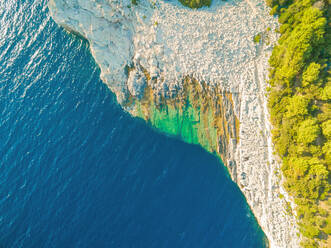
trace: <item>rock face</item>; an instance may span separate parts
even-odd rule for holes
[[[268,15],[269,10],[262,0],[254,0],[214,1],[210,8],[192,10],[182,6],[178,1],[163,1],[139,0],[137,5],[132,5],[130,0],[50,0],[49,9],[54,20],[68,30],[80,34],[89,41],[92,54],[100,67],[102,79],[116,95],[119,103],[133,115],[142,117],[163,131],[181,136],[185,141],[200,144],[208,150],[219,154],[234,180],[242,190],[258,221],[268,238],[271,247],[298,247],[300,241],[297,235],[298,230],[294,217],[285,213],[285,206],[289,198],[280,186],[279,165],[273,155],[265,92],[268,71],[268,57],[277,38],[273,31],[277,26],[276,20]],[[259,44],[253,43],[253,36],[261,33],[262,40]],[[191,120],[187,120],[185,111],[189,111]],[[284,199],[279,198],[279,192],[285,195]],[[181,126],[173,124],[180,120]],[[191,107],[185,107],[187,101]]]
[[[133,97],[137,97],[139,99],[143,96],[145,88],[147,83],[147,79],[145,75],[141,69],[139,68],[137,68],[130,72],[128,77],[127,84],[128,89],[130,93]]]

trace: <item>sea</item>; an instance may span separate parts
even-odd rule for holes
[[[0,0],[0,248],[52,248],[78,247],[82,248],[125,247],[190,248],[194,247],[257,248],[267,246],[265,235],[258,224],[238,187],[231,180],[227,171],[215,156],[206,152],[199,146],[187,144],[174,137],[169,137],[148,126],[143,120],[133,118],[119,106],[114,95],[100,79],[100,71],[89,51],[88,43],[59,27],[51,18],[45,0]]]

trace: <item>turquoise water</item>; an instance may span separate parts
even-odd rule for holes
[[[148,127],[143,121],[132,118],[117,105],[114,96],[99,79],[100,72],[89,53],[88,44],[66,33],[51,20],[46,5],[46,1],[2,0],[0,4],[0,237],[0,247],[203,247],[264,247],[264,236],[240,192],[216,158],[197,146],[189,145],[158,133]]]

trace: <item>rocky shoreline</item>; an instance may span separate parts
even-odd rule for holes
[[[266,86],[268,70],[268,59],[277,36],[273,31],[277,26],[276,20],[268,15],[269,10],[261,0],[231,1],[227,2],[215,1],[210,8],[191,10],[180,5],[179,1],[158,1],[140,0],[137,6],[126,0],[102,0],[97,3],[91,0],[50,0],[49,7],[53,19],[68,30],[79,34],[89,41],[92,54],[96,62],[100,66],[102,79],[116,95],[118,101],[125,110],[148,121],[154,126],[164,132],[179,136],[186,142],[199,144],[209,151],[218,154],[228,169],[232,178],[239,186],[259,223],[267,236],[271,247],[299,247],[298,229],[293,215],[286,213],[287,202],[291,203],[288,196],[280,200],[279,193],[284,191],[280,185],[279,164],[273,156],[269,121],[266,103]],[[260,33],[262,40],[258,44],[253,42],[253,36]]]

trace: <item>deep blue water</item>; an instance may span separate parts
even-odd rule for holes
[[[157,133],[140,120],[131,118],[116,104],[114,96],[99,79],[99,70],[89,52],[87,43],[65,32],[50,19],[45,1],[0,0],[0,247],[172,247],[264,247],[264,235],[250,211],[242,195],[217,159],[200,148]]]

